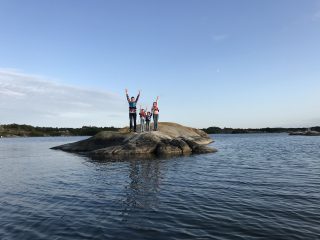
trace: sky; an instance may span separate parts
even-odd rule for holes
[[[120,127],[128,125],[128,109],[124,89],[128,88],[130,96],[135,96],[141,90],[139,105],[150,107],[155,98],[159,96],[160,121],[169,121],[199,128],[212,126],[242,128],[277,127],[296,127],[320,125],[320,0],[271,0],[265,1],[243,0],[134,0],[76,0],[30,0],[26,1],[10,0],[0,0],[0,124],[14,123],[57,127],[112,126]]]

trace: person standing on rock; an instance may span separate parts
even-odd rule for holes
[[[140,106],[140,110],[139,114],[140,118],[140,132],[144,132],[145,130],[145,126],[146,114],[145,110],[141,108],[141,104]]]
[[[152,114],[149,110],[146,115],[146,131],[150,132],[150,125]]]
[[[125,89],[127,100],[129,104],[129,111],[130,127],[130,131],[134,130],[135,133],[136,131],[136,123],[137,115],[136,111],[137,107],[136,106],[139,99],[140,94],[140,90],[136,98],[132,96],[133,97],[129,98],[128,91],[129,90]]]
[[[159,112],[158,103],[159,97],[159,95],[154,103],[153,101],[153,105],[151,110],[152,112],[154,124],[154,131],[157,131],[158,130],[158,126]]]

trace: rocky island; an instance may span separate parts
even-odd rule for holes
[[[74,153],[84,154],[94,159],[104,159],[109,160],[151,157],[166,156],[174,156],[194,154],[212,153],[217,151],[217,150],[207,145],[214,141],[203,131],[198,129],[187,127],[175,123],[163,122],[159,124],[159,130],[157,131],[138,133],[129,132],[128,128],[123,128],[118,131],[103,131],[90,138],[77,142],[54,147],[51,149],[56,149]]]
[[[295,136],[299,135],[300,136],[320,136],[320,132],[316,131],[306,130],[308,131],[301,132],[303,131],[294,132],[290,132],[289,135]]]

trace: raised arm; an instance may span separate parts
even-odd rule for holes
[[[159,96],[157,96],[156,101],[157,103],[159,99]]]
[[[126,97],[127,97],[127,101],[130,102],[129,95],[128,96],[128,91],[129,90],[125,89]]]
[[[136,102],[138,102],[140,95],[140,91],[141,93],[140,89],[136,98]]]

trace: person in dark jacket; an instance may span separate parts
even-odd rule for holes
[[[132,96],[133,97],[129,98],[128,91],[127,89],[125,90],[126,94],[127,100],[129,104],[129,111],[130,127],[130,131],[134,130],[135,133],[136,131],[136,123],[137,115],[136,111],[137,107],[136,106],[140,96],[140,90],[136,98]]]
[[[146,115],[146,120],[145,118],[146,124],[146,131],[150,131],[150,125],[152,114],[149,110]]]

